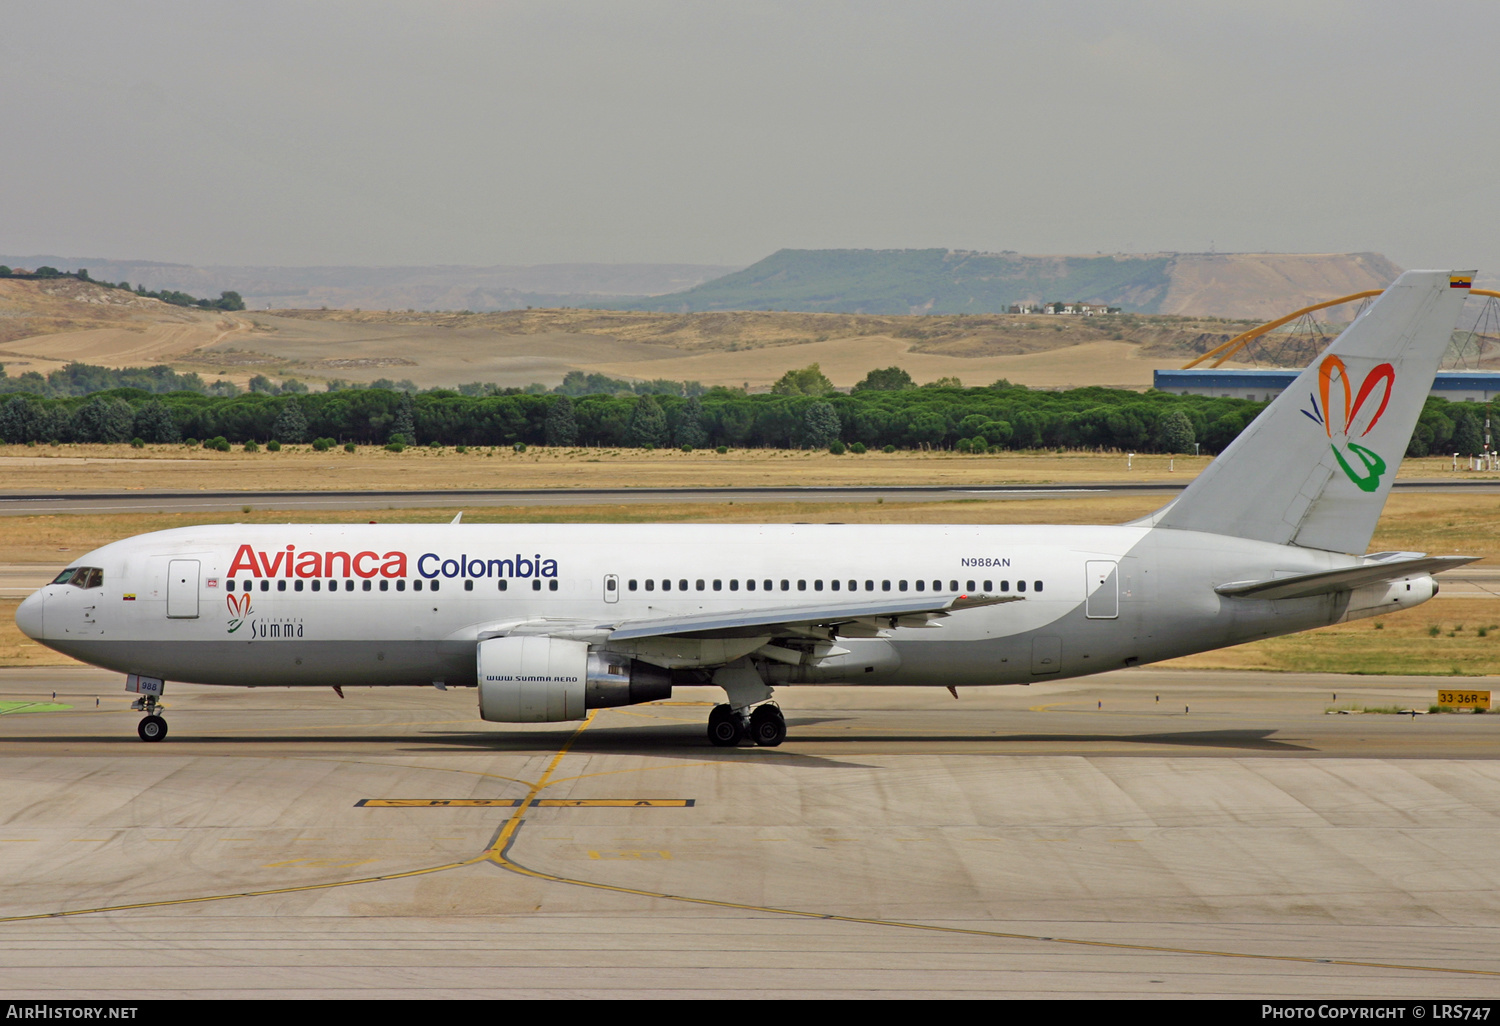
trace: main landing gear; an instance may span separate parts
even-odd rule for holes
[[[708,737],[714,745],[724,747],[735,747],[747,738],[759,746],[770,747],[779,746],[786,738],[787,729],[784,716],[776,705],[768,703],[760,706],[747,716],[742,712],[737,714],[729,704],[716,705],[710,713],[708,724]]]
[[[132,703],[132,709],[144,711],[146,714],[138,724],[138,734],[142,741],[159,742],[167,737],[168,725],[164,718],[157,713],[159,703],[155,695],[147,695]]]

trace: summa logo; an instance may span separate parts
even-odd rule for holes
[[[227,603],[230,619],[228,623],[228,633],[233,634],[243,626],[246,617],[252,615],[254,611],[251,607],[251,596],[248,592],[241,595],[229,594],[225,596]]]
[[[1363,491],[1376,492],[1387,469],[1386,461],[1378,453],[1352,440],[1365,437],[1378,423],[1390,400],[1395,381],[1395,371],[1390,363],[1378,364],[1365,375],[1356,392],[1353,387],[1349,370],[1339,357],[1330,354],[1324,358],[1319,367],[1319,391],[1321,407],[1316,396],[1309,395],[1312,410],[1302,410],[1305,416],[1324,427],[1336,459],[1348,478]],[[1362,467],[1358,472],[1344,454],[1345,448]],[[1378,406],[1374,400],[1378,389],[1379,396]]]

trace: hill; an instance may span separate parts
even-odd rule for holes
[[[580,305],[622,296],[632,300],[692,287],[734,270],[731,266],[684,264],[568,264],[479,266],[457,265],[383,267],[335,266],[292,267],[276,266],[209,266],[42,255],[0,256],[0,264],[31,268],[46,265],[70,272],[85,267],[96,280],[127,281],[153,290],[172,289],[210,297],[228,289],[240,293],[252,309],[326,307],[350,309],[501,310]]]
[[[1167,256],[1029,257],[944,250],[781,250],[745,269],[669,296],[610,305],[625,309],[687,311],[740,310],[799,310],[891,315],[972,313],[1004,313],[1011,303],[1060,299],[1098,301],[1142,311],[1157,306],[1169,287]]]
[[[1388,284],[1401,270],[1379,254],[1179,254],[1046,256],[942,250],[790,250],[786,248],[745,269],[668,296],[606,304],[619,309],[694,312],[724,310],[798,310],[890,315],[901,314],[1004,313],[1011,304],[1057,300],[1102,303],[1132,312],[1265,319],[1320,300]]]

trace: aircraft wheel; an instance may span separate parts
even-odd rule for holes
[[[722,747],[732,747],[738,745],[745,735],[739,719],[728,704],[722,704],[715,707],[710,714],[708,724],[708,737],[714,745]]]
[[[139,722],[138,731],[141,740],[149,742],[159,742],[167,736],[168,728],[166,721],[162,717],[155,715],[145,717]]]
[[[773,705],[763,705],[754,711],[751,717],[750,730],[751,737],[758,746],[771,747],[779,746],[785,739],[787,730],[784,717],[779,708]]]

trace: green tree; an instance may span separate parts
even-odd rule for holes
[[[544,424],[544,441],[547,446],[571,446],[576,444],[578,439],[578,425],[572,400],[566,395],[562,395],[553,401],[547,413]]]
[[[804,368],[788,371],[772,386],[771,393],[779,395],[787,395],[824,396],[835,390],[833,384],[821,371],[819,364],[814,363]]]
[[[701,400],[695,396],[685,404],[676,428],[675,443],[679,446],[689,446],[696,449],[704,446],[709,438],[702,424],[703,408]]]
[[[1182,410],[1172,410],[1159,418],[1154,433],[1154,440],[1157,448],[1163,452],[1176,454],[1192,452],[1196,437],[1191,420]]]
[[[134,424],[135,435],[147,441],[157,443],[174,443],[181,440],[180,432],[167,405],[159,400],[153,400],[142,405],[135,413]]]
[[[863,379],[853,387],[853,392],[868,391],[899,391],[916,387],[910,374],[896,365],[883,369],[873,370]]]
[[[1468,410],[1460,409],[1453,417],[1454,426],[1451,443],[1452,450],[1464,456],[1478,455],[1483,449],[1482,433],[1478,420]]]
[[[283,403],[272,428],[273,437],[284,442],[299,443],[306,441],[308,429],[308,421],[300,401],[295,398],[289,398]]]
[[[819,401],[808,406],[803,416],[802,437],[804,445],[818,449],[826,448],[839,439],[840,423],[837,412],[831,404],[825,401]]]
[[[641,397],[636,401],[631,417],[627,438],[628,444],[638,447],[654,446],[658,447],[666,445],[668,441],[667,421],[664,411],[654,396],[647,395]]]
[[[96,395],[78,408],[73,417],[73,432],[78,441],[113,443],[128,441],[134,434],[135,412],[128,402],[121,398]]]
[[[387,440],[393,439],[398,434],[402,436],[403,444],[415,444],[416,438],[413,405],[410,393],[402,391],[398,400],[396,413],[391,425],[391,434]]]

